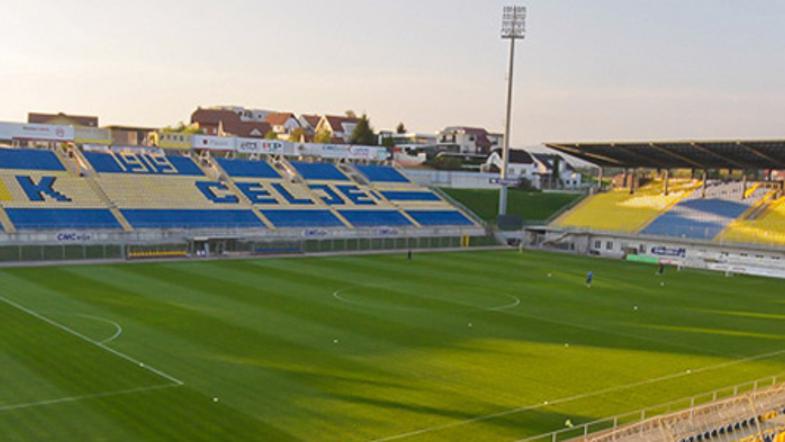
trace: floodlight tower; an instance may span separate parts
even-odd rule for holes
[[[501,33],[502,39],[506,39],[510,40],[509,64],[507,91],[506,117],[503,144],[502,160],[503,164],[500,173],[500,184],[499,215],[506,215],[507,211],[508,183],[508,173],[511,121],[514,72],[514,66],[515,46],[516,40],[524,39],[525,31],[526,7],[522,6],[505,6],[503,12],[502,29]]]

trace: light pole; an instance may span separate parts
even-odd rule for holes
[[[500,173],[500,182],[499,215],[506,215],[507,211],[509,150],[510,146],[511,121],[512,105],[514,64],[515,46],[516,40],[523,39],[525,35],[526,6],[505,6],[503,12],[502,29],[501,33],[502,39],[510,39],[509,66],[507,84],[507,97],[505,126],[502,155],[502,167]]]

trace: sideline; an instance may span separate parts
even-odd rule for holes
[[[0,296],[0,301],[51,325],[97,347],[155,374],[169,381],[177,386],[185,385],[183,381],[158,369],[144,363],[133,357],[112,348],[103,343],[90,338],[79,332],[69,327],[40,314],[33,310],[23,306],[3,296]]]
[[[279,254],[221,256],[201,258],[193,257],[167,258],[140,259],[130,260],[121,258],[101,259],[69,260],[19,261],[0,261],[0,268],[30,268],[60,266],[78,266],[126,264],[165,263],[189,262],[240,261],[247,261],[273,259],[296,259],[322,257],[389,255],[406,254],[408,249],[363,250],[348,250],[329,252],[310,252]],[[464,252],[495,251],[517,251],[517,248],[504,245],[489,246],[434,248],[412,249],[414,254],[430,254]]]
[[[424,428],[372,440],[371,442],[384,442],[402,439],[482,421],[510,415],[526,411],[530,411],[546,407],[621,391],[633,388],[652,384],[737,365],[756,360],[766,359],[772,357],[785,354],[785,349],[773,352],[756,355],[690,370],[670,374],[621,385],[561,398],[541,403],[527,405],[467,419]]]

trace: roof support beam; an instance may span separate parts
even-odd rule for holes
[[[654,143],[649,143],[650,147],[651,147],[671,157],[679,160],[691,165],[696,168],[703,168],[703,165],[687,157],[667,149]]]
[[[754,168],[747,164],[741,163],[726,156],[720,154],[697,143],[694,142],[690,143],[692,147],[708,155],[718,158],[727,163],[736,165],[741,169],[745,169]]]
[[[546,144],[546,146],[569,154],[577,157],[583,159],[591,158],[597,161],[605,163],[609,165],[621,167],[623,163],[619,161],[612,158],[601,155],[595,154],[578,149],[578,148],[565,145],[557,144]]]
[[[660,161],[656,161],[641,154],[635,151],[635,147],[624,146],[610,145],[616,149],[621,149],[628,154],[635,157],[639,159],[638,165],[635,167],[645,167],[647,168],[651,166],[643,166],[643,164],[650,163],[655,163],[654,167],[661,168],[667,167],[667,164],[663,163]]]
[[[783,162],[775,159],[757,149],[752,146],[740,142],[736,142],[737,146],[738,146],[759,157],[760,158],[765,160],[771,163],[774,168],[779,168],[783,167]]]

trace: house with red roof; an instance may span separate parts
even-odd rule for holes
[[[483,128],[459,126],[448,127],[441,131],[438,136],[438,144],[445,144],[456,145],[460,147],[460,153],[467,154],[489,154],[492,149],[501,146],[502,134],[492,133]]]
[[[348,143],[350,138],[360,119],[356,117],[343,116],[323,115],[316,127],[316,132],[325,131],[329,132],[331,134],[333,143]]]
[[[267,133],[273,129],[269,122],[244,119],[236,112],[230,109],[212,108],[200,108],[192,113],[191,118],[191,123],[196,124],[202,129],[205,135],[224,136],[233,136],[255,138],[264,138]]]
[[[274,132],[281,137],[287,136],[296,129],[301,128],[300,120],[292,113],[286,112],[270,112],[266,117],[266,121],[271,127]]]

